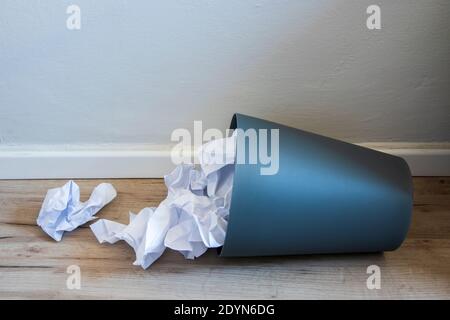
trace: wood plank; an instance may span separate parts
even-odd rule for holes
[[[55,242],[42,232],[35,224],[36,217],[47,189],[63,185],[63,180],[0,181],[0,298],[6,299],[27,298],[31,299],[44,298],[85,299],[113,298],[162,299],[166,298],[229,299],[330,299],[335,298],[350,299],[354,298],[373,299],[383,298],[406,299],[450,298],[450,178],[414,178],[415,202],[412,225],[407,239],[399,250],[378,254],[316,255],[285,257],[244,258],[219,258],[213,249],[195,261],[186,260],[178,253],[167,250],[160,260],[146,270],[132,265],[135,253],[125,244],[99,245],[87,225],[66,235],[60,243]],[[99,213],[98,217],[127,222],[129,210],[136,212],[146,206],[156,206],[165,196],[166,190],[161,179],[118,179],[109,181],[118,189],[118,197]],[[369,290],[366,286],[366,268],[373,263],[381,267],[382,285],[381,290]],[[79,265],[82,273],[81,290],[69,290],[66,286],[67,275],[66,268],[73,264]],[[76,180],[81,189],[82,199],[86,199],[99,180]]]

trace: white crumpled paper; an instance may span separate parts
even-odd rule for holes
[[[146,208],[136,215],[130,213],[130,223],[126,225],[103,219],[93,223],[90,227],[100,243],[106,242],[113,243],[119,240],[124,240],[134,249],[136,256],[134,264],[146,269],[163,254],[166,247],[180,252],[186,259],[193,259],[200,256],[208,249],[223,246],[227,227],[233,180],[235,156],[236,135],[227,138],[214,140],[202,146],[199,150],[200,169],[195,168],[194,164],[183,164],[178,166],[169,174],[164,177],[168,192],[166,199],[156,208]]]
[[[94,189],[89,199],[85,202],[80,202],[80,192],[77,184],[71,180],[61,187],[48,190],[37,219],[37,224],[50,236],[56,241],[60,241],[65,231],[71,231],[83,224],[95,218],[94,215],[106,205],[114,199],[117,195],[116,191],[112,185],[108,183],[101,183]]]

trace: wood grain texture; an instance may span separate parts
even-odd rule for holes
[[[0,181],[0,298],[7,299],[27,298],[32,299],[73,299],[77,298],[96,299],[100,298],[175,299],[181,298],[212,299],[330,299],[334,298],[347,299],[357,298],[368,299],[388,298],[401,299],[417,298],[422,299],[437,298],[450,299],[450,178],[414,178],[415,198],[413,222],[407,239],[399,250],[382,254],[316,255],[287,257],[242,258],[219,258],[213,249],[195,261],[185,260],[179,253],[168,250],[148,271],[132,265],[134,254],[131,248],[121,242],[114,245],[102,245],[98,243],[87,225],[65,235],[60,244],[53,241],[36,225],[35,221],[47,189],[63,185],[63,180]],[[137,212],[144,207],[157,205],[165,196],[166,190],[161,179],[120,179],[107,181],[113,183],[118,192],[118,197],[100,212],[97,216],[127,223],[129,211]],[[67,267],[73,264],[79,265],[82,273],[81,290],[70,290],[66,288]],[[373,264],[380,266],[382,275],[381,290],[370,290],[366,288],[367,267]],[[76,180],[81,189],[82,200],[86,199],[99,180]]]

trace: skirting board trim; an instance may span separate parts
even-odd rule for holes
[[[76,178],[80,179],[97,178],[160,178],[171,171],[174,167],[170,155],[170,147],[166,146],[158,150],[139,150],[124,147],[119,150],[108,150],[91,148],[84,150],[71,150],[43,151],[26,149],[0,150],[0,179],[63,179]],[[422,144],[420,148],[410,148],[415,144],[402,145],[393,143],[383,144],[366,143],[361,145],[402,157],[407,161],[414,176],[450,176],[450,148],[438,148],[434,145],[428,148]]]

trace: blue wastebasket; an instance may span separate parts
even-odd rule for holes
[[[413,192],[411,175],[408,165],[402,158],[298,129],[240,114],[235,114],[231,124],[231,129],[279,129],[279,169],[275,175],[261,175],[262,164],[236,164],[234,178],[228,228],[224,245],[219,251],[222,257],[340,253],[377,252],[393,250],[399,247],[405,238],[411,221]],[[238,148],[236,153],[244,152]]]

